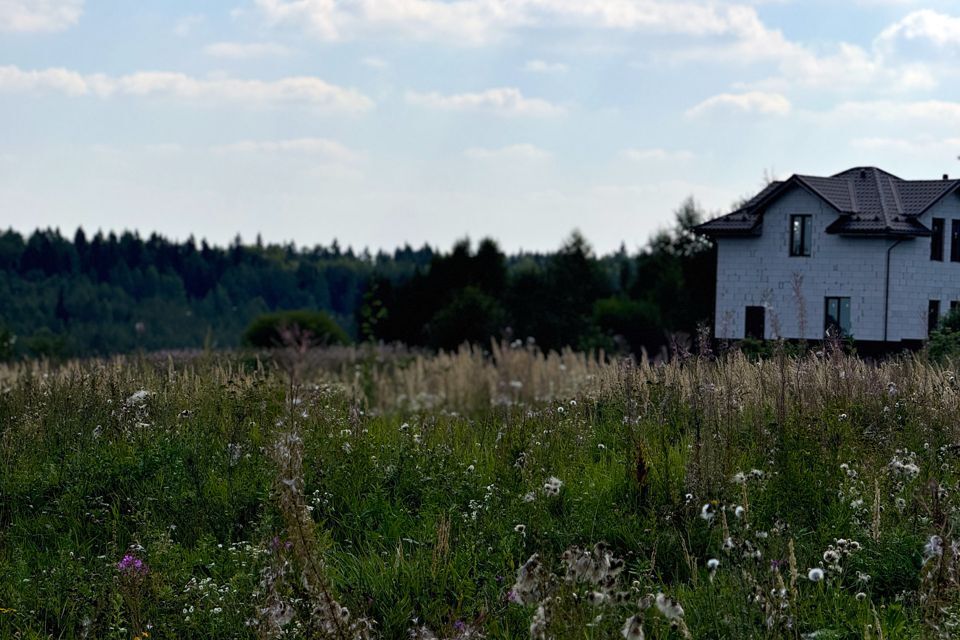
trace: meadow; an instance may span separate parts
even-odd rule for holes
[[[951,364],[931,364],[920,354],[872,364],[835,349],[755,360],[736,352],[684,356],[656,365],[569,352],[547,354],[518,343],[430,356],[400,350],[366,347],[278,352],[265,357],[236,353],[171,354],[52,364],[29,362],[0,368],[0,638],[534,638],[960,638],[960,383]]]

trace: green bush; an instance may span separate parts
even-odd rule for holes
[[[262,314],[253,320],[244,333],[244,343],[250,346],[260,348],[271,348],[285,345],[284,333],[289,331],[294,335],[304,337],[313,345],[348,344],[350,340],[342,328],[327,314],[321,311],[301,310],[293,310]]]
[[[960,307],[950,311],[940,322],[937,329],[930,334],[927,346],[929,356],[936,361],[941,361],[947,358],[960,356]]]

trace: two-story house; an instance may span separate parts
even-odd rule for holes
[[[715,336],[721,339],[763,338],[822,339],[828,329],[864,342],[908,344],[925,339],[943,314],[960,303],[960,180],[905,180],[874,167],[857,167],[829,177],[794,175],[787,180],[773,182],[735,211],[700,225],[696,230],[715,239],[718,250],[716,293]]]

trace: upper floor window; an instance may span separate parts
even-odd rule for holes
[[[953,262],[960,262],[960,220],[956,219],[953,219],[951,229],[951,243],[950,260]]]
[[[824,334],[837,337],[842,336],[849,336],[851,332],[850,307],[850,297],[826,297],[825,303]]]
[[[812,215],[790,215],[790,256],[811,256],[812,219]]]
[[[929,300],[928,307],[928,335],[936,329],[939,323],[940,317],[940,300]]]
[[[933,218],[931,227],[932,233],[931,237],[930,258],[933,261],[943,261],[944,229],[944,219],[940,218]]]

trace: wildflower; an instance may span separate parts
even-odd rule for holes
[[[814,568],[809,569],[807,577],[809,581],[816,583],[822,581],[824,578],[824,571],[820,568]]]
[[[514,527],[514,531],[523,535],[525,534],[526,528],[524,524],[518,524]]]
[[[116,567],[119,572],[124,575],[141,576],[146,574],[148,569],[145,563],[135,555],[129,553],[124,555],[122,559],[117,563]]]
[[[684,614],[682,606],[674,599],[662,593],[658,593],[655,600],[656,607],[667,620],[673,622],[682,618]]]
[[[702,508],[700,513],[700,517],[708,523],[712,521],[716,513],[716,507],[712,502],[704,504]]]
[[[621,635],[627,640],[644,640],[645,637],[642,625],[642,619],[639,614],[630,617],[625,622],[621,631]]]
[[[548,622],[545,608],[543,604],[540,604],[537,609],[534,615],[529,628],[530,636],[531,640],[546,640],[546,633]]]
[[[858,592],[855,596],[855,597],[857,601],[861,601],[865,600],[867,596],[864,592]]]
[[[469,473],[471,473],[475,471],[475,465],[471,464],[466,468],[466,472]]]
[[[710,558],[707,563],[707,568],[712,572],[716,571],[720,564],[719,560],[715,558]]]
[[[551,497],[559,495],[563,482],[559,479],[551,475],[546,481],[543,487],[544,492]]]
[[[151,394],[152,392],[142,389],[135,392],[127,398],[126,403],[128,405],[142,405]]]
[[[536,494],[533,492],[528,492],[528,493],[524,495],[522,499],[525,503],[529,503],[534,502],[536,498]]]
[[[735,509],[734,514],[735,512],[735,517],[738,519],[742,518],[745,513],[745,508],[742,506],[738,505]]]
[[[942,556],[943,552],[943,539],[938,535],[932,535],[928,540],[924,548],[924,562],[928,561],[932,558]]]
[[[745,474],[742,472],[738,472],[732,477],[732,482],[736,484],[741,485],[745,484],[747,479]]]

